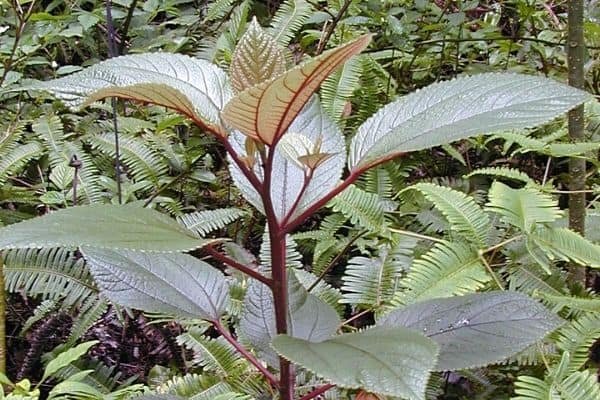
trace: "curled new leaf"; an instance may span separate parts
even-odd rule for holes
[[[268,145],[275,145],[313,94],[327,76],[351,57],[359,53],[367,46],[371,39],[371,35],[365,35],[347,44],[331,50],[292,69],[274,79],[249,88],[234,97],[224,108],[223,117],[232,127],[239,130],[245,134]]]

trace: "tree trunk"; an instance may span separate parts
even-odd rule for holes
[[[585,46],[583,32],[583,0],[569,0],[568,5],[568,80],[570,85],[577,88],[584,89],[585,83],[583,67]],[[572,157],[569,162],[570,190],[575,192],[569,194],[569,227],[583,235],[585,231],[585,214],[586,200],[584,191],[585,187],[586,168],[585,159]],[[584,106],[582,105],[569,112],[568,119],[568,126],[569,136],[572,142],[582,141],[585,137],[584,126]],[[570,274],[573,281],[585,286],[586,282],[586,269],[573,264],[570,267]]]

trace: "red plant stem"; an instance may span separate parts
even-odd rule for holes
[[[313,176],[314,169],[310,168],[307,173],[306,171],[304,174],[303,186],[301,188],[296,199],[295,199],[294,203],[282,221],[280,226],[285,226],[288,220],[290,219],[297,208],[308,187]]]
[[[318,387],[314,390],[302,397],[300,400],[310,400],[315,398],[319,395],[325,392],[334,387],[336,386],[332,384],[325,384],[325,385]]]
[[[359,169],[351,172],[349,176],[341,183],[330,192],[312,205],[298,216],[285,224],[282,228],[285,233],[288,233],[292,231],[309,217],[315,213],[326,204],[334,197],[340,193],[357,180],[364,170],[365,169]]]
[[[217,137],[225,148],[227,152],[238,167],[254,188],[262,197],[263,195],[263,191],[268,189],[269,186],[260,182],[260,181],[256,175],[239,157],[229,142],[226,137],[216,134]]]
[[[264,179],[262,195],[263,204],[265,211],[269,233],[270,246],[271,250],[271,268],[273,284],[271,286],[273,296],[275,312],[276,328],[277,334],[287,334],[288,300],[287,275],[286,264],[286,234],[281,228],[277,220],[269,188],[271,184],[272,172],[274,156],[275,151],[271,147],[268,156],[261,152],[261,157],[264,167]],[[279,357],[280,371],[280,396],[282,400],[294,400],[294,384],[295,380],[291,363],[283,357]]]
[[[247,266],[242,264],[220,252],[211,245],[207,245],[202,249],[207,253],[214,259],[249,276],[260,281],[270,287],[273,285],[273,280],[263,275],[259,272]]]
[[[264,375],[266,379],[270,382],[272,386],[279,387],[279,383],[276,377],[251,354],[247,349],[243,347],[219,321],[213,321],[213,325],[218,332],[243,356]]]

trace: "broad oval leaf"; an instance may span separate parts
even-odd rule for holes
[[[393,311],[382,318],[376,325],[388,327],[404,327],[420,331],[440,345],[440,353],[436,370],[456,370],[483,366],[503,360],[521,351],[561,325],[563,321],[543,306],[522,293],[505,291],[473,294],[449,298],[435,299],[413,304],[401,309]]]
[[[281,142],[275,147],[272,174],[271,197],[277,218],[281,221],[287,216],[289,221],[300,214],[325,195],[338,184],[342,174],[345,162],[345,142],[341,131],[326,114],[315,95],[289,127],[289,131],[301,134],[313,144],[321,140],[320,152],[331,154],[329,158],[318,165],[312,172],[310,182],[305,190],[302,190],[305,177],[305,168],[290,160],[284,148],[286,144]],[[258,194],[246,179],[234,163],[230,163],[230,169],[234,182],[247,200],[259,210],[263,211],[262,203]],[[245,137],[240,132],[230,135],[230,141],[238,153],[245,156],[244,143]],[[263,176],[263,172],[257,164],[254,169],[257,176]]]
[[[246,135],[269,145],[274,145],[285,132],[314,92],[328,75],[352,56],[359,53],[367,46],[371,39],[371,35],[365,35],[349,43],[328,51],[288,71],[274,79],[249,88],[236,96],[225,106],[223,117],[232,127],[239,130]]]
[[[527,128],[545,123],[589,99],[590,95],[582,91],[546,78],[524,75],[500,73],[487,73],[435,84],[401,98],[386,106],[361,125],[351,143],[349,166],[350,170],[361,170],[402,153],[424,149],[448,143],[475,135],[492,133],[504,130]]]
[[[82,252],[97,283],[106,297],[120,305],[150,312],[161,313],[187,318],[199,318],[213,321],[219,318],[227,306],[229,288],[225,276],[219,271],[208,264],[186,254],[153,254],[123,250],[83,248]]]
[[[414,400],[424,400],[426,386],[431,370],[435,365],[438,347],[433,341],[414,331],[404,328],[388,328],[376,327],[365,331],[337,336],[331,339],[316,343],[284,335],[277,336],[271,344],[280,355],[341,387],[352,388],[362,388],[372,392]]]
[[[68,365],[77,360],[85,354],[87,353],[90,348],[99,343],[99,341],[95,340],[82,343],[72,348],[70,348],[59,354],[48,363],[45,368],[43,376],[41,381],[42,381],[56,373],[63,368],[67,367]]]
[[[286,69],[286,63],[283,51],[275,40],[267,34],[258,23],[254,17],[245,34],[243,35],[235,49],[231,63],[230,72],[232,86],[237,92],[241,92],[264,81],[274,78],[284,73]]]
[[[318,341],[327,339],[334,335],[341,322],[339,317],[334,308],[306,290],[301,284],[292,271],[290,271],[288,281],[289,299],[288,330],[291,336],[312,341]],[[272,294],[271,290],[265,285],[254,280],[249,286],[244,302],[244,311],[240,323],[240,335],[256,349],[261,357],[270,365],[276,368],[278,364],[277,356],[270,347],[271,340],[276,336],[275,313]]]
[[[149,53],[117,57],[104,61],[82,71],[69,76],[24,87],[20,90],[44,90],[50,92],[70,106],[82,106],[88,99],[95,100],[109,96],[123,97],[170,107],[206,124],[217,128],[221,126],[220,111],[229,100],[232,94],[226,74],[218,67],[206,61],[179,54],[161,53]]]
[[[170,218],[154,210],[141,207],[135,204],[126,205],[94,204],[63,209],[32,219],[4,227],[0,229],[0,249],[67,247],[85,246],[101,248],[124,249],[154,252],[181,252],[199,248],[210,241],[206,239],[200,239],[192,232],[181,226]]]

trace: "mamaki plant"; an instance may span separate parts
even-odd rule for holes
[[[363,172],[405,153],[426,149],[476,135],[534,127],[547,122],[589,99],[589,94],[549,79],[517,74],[493,73],[470,76],[435,84],[388,104],[358,127],[347,148],[342,132],[326,115],[315,92],[329,75],[368,46],[373,35],[365,35],[288,70],[285,54],[274,39],[253,20],[234,52],[229,73],[205,61],[177,54],[137,54],[113,58],[66,77],[21,88],[21,90],[47,90],[71,107],[86,106],[110,96],[163,106],[183,114],[222,144],[229,155],[231,177],[244,197],[265,216],[266,223],[261,268],[231,255],[224,239],[209,239],[187,225],[135,203],[123,205],[94,204],[71,207],[0,229],[0,249],[70,247],[79,249],[104,295],[121,306],[186,318],[199,318],[207,321],[262,374],[282,400],[310,400],[336,386],[413,400],[423,400],[430,371],[467,369],[500,361],[528,347],[562,324],[561,320],[536,301],[520,293],[508,291],[479,293],[415,303],[392,311],[380,318],[376,325],[358,332],[339,334],[340,317],[334,308],[303,287],[290,257],[289,235],[337,195],[351,187]],[[229,278],[219,270],[185,252],[200,248],[229,268],[240,271],[250,277],[240,322],[235,324],[235,336],[223,319],[229,299]],[[298,390],[295,380],[301,368],[317,377],[309,391]],[[173,399],[154,394],[153,399]]]

